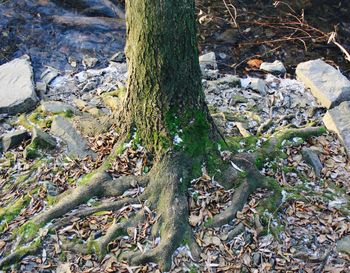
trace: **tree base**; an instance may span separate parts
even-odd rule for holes
[[[125,260],[132,265],[138,265],[150,262],[157,263],[165,272],[171,268],[172,256],[176,249],[182,245],[186,245],[190,248],[193,259],[199,259],[200,249],[195,240],[189,222],[188,190],[190,182],[193,178],[192,166],[193,158],[190,158],[183,153],[173,153],[169,152],[153,166],[149,174],[142,176],[123,176],[113,180],[109,174],[101,170],[89,176],[84,183],[68,194],[64,194],[54,206],[36,216],[30,221],[21,226],[13,235],[18,237],[14,251],[0,261],[0,269],[12,264],[24,256],[37,251],[41,245],[41,239],[38,235],[40,229],[53,220],[56,220],[49,228],[54,231],[67,224],[72,219],[77,217],[83,218],[101,211],[117,211],[127,204],[142,205],[142,209],[138,212],[124,221],[115,222],[110,226],[105,235],[97,239],[91,239],[84,245],[65,243],[64,247],[72,251],[84,252],[93,251],[102,259],[109,250],[109,244],[127,233],[128,229],[134,229],[144,221],[149,210],[154,210],[157,214],[157,221],[153,224],[151,234],[153,238],[161,238],[157,246],[145,253],[134,251],[121,255],[120,259]],[[236,213],[241,210],[251,194],[258,188],[266,188],[274,191],[273,206],[278,208],[278,203],[281,197],[281,190],[275,183],[261,174],[256,166],[257,158],[267,154],[263,150],[277,152],[269,145],[262,148],[254,154],[237,154],[228,159],[231,163],[230,180],[231,188],[236,188],[229,206],[224,211],[214,216],[209,226],[220,226],[228,223],[235,218]],[[272,137],[269,143],[281,143],[283,139],[299,136],[304,138],[324,133],[323,128],[311,128],[309,129],[297,129],[283,134],[279,133],[278,138]],[[98,206],[79,210],[66,216],[64,215],[94,197],[122,197],[116,201],[104,203]],[[123,192],[136,187],[145,187],[144,191],[136,197],[123,197]],[[116,150],[110,154],[115,155]],[[279,144],[275,148],[280,149]]]

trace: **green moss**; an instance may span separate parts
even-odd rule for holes
[[[96,172],[102,172],[107,170],[112,165],[116,158],[122,154],[124,152],[125,148],[124,142],[120,143],[122,144],[117,144],[112,150],[112,151],[104,161],[102,165],[98,168]]]
[[[93,176],[99,172],[97,171],[93,171],[93,172],[83,175],[78,181],[77,183],[79,186],[88,184]]]
[[[47,196],[46,200],[48,205],[50,206],[54,205],[57,201],[57,197],[48,195]]]
[[[110,211],[99,211],[101,212],[97,212],[92,215],[94,216],[100,216],[109,215],[110,213]]]
[[[72,118],[74,116],[74,112],[70,109],[69,109],[63,113],[63,116],[67,118]]]
[[[263,212],[267,211],[271,213],[276,213],[281,203],[282,199],[282,189],[281,187],[275,179],[266,176],[265,181],[265,187],[272,191],[272,195],[271,195],[261,202],[258,208],[258,211]]]
[[[28,116],[28,119],[31,123],[36,125],[41,128],[46,128],[50,127],[53,119],[53,116],[48,115],[48,113],[43,112],[40,107],[38,108]]]
[[[213,218],[208,218],[208,219],[204,224],[205,227],[209,227],[212,226],[213,222]]]
[[[17,121],[17,124],[22,126],[27,129],[30,130],[34,127],[33,126],[28,120],[26,114],[21,114],[23,115],[20,115]]]
[[[32,242],[25,246],[21,246],[19,247],[15,250],[17,255],[14,261],[11,261],[11,264],[7,264],[3,265],[3,269],[7,269],[10,266],[16,265],[17,261],[18,262],[26,255],[34,253],[38,250],[41,245],[41,239],[39,238],[34,239]]]
[[[177,137],[181,139],[181,141],[173,141],[173,145],[176,150],[182,150],[190,156],[192,157],[199,156],[205,154],[213,148],[214,144],[209,137],[211,127],[207,120],[207,115],[203,111],[192,109],[180,114],[174,111],[170,111],[166,114],[165,119],[167,130],[173,140]]]
[[[226,142],[228,146],[229,149],[234,152],[243,151],[253,151],[257,150],[258,147],[257,146],[258,138],[254,136],[244,137],[239,136],[236,136],[232,137],[228,137],[226,138]]]
[[[28,221],[16,230],[15,229],[14,234],[20,236],[22,242],[26,242],[35,237],[37,234],[40,228],[40,226],[31,221]]]
[[[18,216],[21,212],[28,204],[30,200],[30,198],[27,194],[26,196],[22,197],[17,200],[11,205],[8,206],[4,208],[0,208],[0,231],[3,231],[4,229],[7,225],[9,223]]]
[[[26,147],[24,151],[24,157],[27,159],[34,159],[40,156],[40,152],[38,148],[38,145],[34,142],[33,142],[26,146]]]
[[[198,267],[194,265],[192,265],[189,271],[189,273],[198,273],[199,271],[198,272]]]

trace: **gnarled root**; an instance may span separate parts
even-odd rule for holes
[[[160,237],[160,242],[155,248],[145,253],[141,253],[137,252],[128,254],[126,258],[131,264],[143,264],[147,262],[155,262],[165,271],[169,270],[171,266],[171,258],[176,249],[180,246],[187,244],[191,251],[192,255],[195,259],[199,257],[199,247],[196,243],[193,236],[192,231],[188,222],[189,212],[187,196],[187,190],[190,179],[190,171],[191,163],[189,159],[182,156],[171,155],[163,159],[159,164],[156,165],[150,174],[150,182],[145,192],[149,202],[160,217],[157,222],[153,227],[152,234],[155,237]]]
[[[146,252],[130,251],[123,256],[130,264],[136,265],[151,262],[158,263],[161,268],[166,271],[170,269],[173,254],[180,245],[187,245],[190,249],[194,258],[199,258],[199,247],[194,238],[188,221],[189,211],[187,196],[187,192],[192,176],[192,160],[183,154],[169,152],[154,166],[148,175],[139,177],[134,176],[120,177],[114,180],[106,172],[96,172],[88,181],[60,199],[55,205],[46,211],[34,217],[31,223],[37,227],[36,233],[23,238],[20,242],[27,242],[36,236],[40,227],[55,219],[52,228],[58,228],[69,222],[74,217],[84,217],[103,210],[118,210],[127,203],[132,204],[143,202],[147,200],[147,206],[156,211],[158,220],[152,226],[152,236],[159,239],[159,244],[152,249],[148,249]],[[254,154],[241,154],[235,155],[231,158],[234,168],[238,170],[235,183],[239,182],[230,204],[224,211],[213,218],[212,225],[217,226],[229,223],[235,216],[237,211],[241,210],[251,194],[258,188],[265,188],[274,190],[274,201],[277,208],[281,193],[278,185],[274,187],[273,182],[261,174],[255,165],[257,157],[269,156],[265,153],[273,153],[280,148],[282,141],[291,137],[300,136],[306,138],[313,135],[318,135],[324,132],[323,128],[307,128],[305,129],[291,129],[273,136],[267,146],[263,147]],[[125,233],[126,229],[136,227],[145,220],[145,213],[143,209],[123,222],[114,222],[105,235],[95,240],[87,241],[101,258],[107,252],[109,243]],[[64,215],[93,197],[100,197],[121,196],[127,189],[138,186],[147,187],[139,197],[125,197],[113,202],[106,203],[94,208],[88,208],[72,213],[62,219]],[[0,261],[0,268],[11,263],[29,253],[35,252],[40,246],[40,238],[27,248],[23,247],[9,255]]]
[[[111,176],[104,172],[98,172],[91,177],[85,184],[80,186],[68,193],[64,193],[58,202],[54,206],[32,218],[29,222],[25,223],[14,235],[18,236],[17,242],[14,246],[15,249],[11,254],[0,260],[0,268],[15,262],[30,253],[36,252],[40,246],[40,242],[42,238],[37,237],[39,229],[54,219],[59,219],[52,225],[50,229],[58,228],[68,223],[73,217],[86,217],[100,211],[109,210],[114,211],[119,209],[127,203],[139,203],[142,197],[136,198],[124,198],[120,200],[112,202],[104,203],[96,207],[84,209],[73,213],[65,218],[60,218],[80,205],[85,203],[90,199],[94,197],[103,198],[101,197],[120,196],[127,190],[133,187],[140,186],[145,186],[148,182],[148,176],[125,176],[112,180]],[[31,241],[28,246],[20,246]],[[35,236],[37,239],[32,241]]]
[[[244,175],[237,175],[236,179],[244,180],[243,181],[239,181],[240,185],[236,188],[233,196],[229,206],[222,212],[214,216],[213,220],[210,225],[213,226],[220,226],[228,223],[235,218],[236,213],[241,210],[251,194],[258,188],[263,188],[267,186],[266,179],[259,171],[255,165],[255,158],[250,154],[238,154],[232,158],[232,162],[241,169]]]
[[[171,265],[171,258],[176,249],[186,243],[190,248],[194,257],[199,257],[199,248],[194,239],[188,220],[189,212],[187,196],[187,188],[190,181],[191,163],[189,159],[176,154],[169,154],[156,164],[149,175],[138,177],[134,176],[120,177],[114,180],[106,173],[96,173],[86,182],[68,194],[64,195],[54,206],[33,218],[30,222],[37,227],[37,231],[29,237],[24,237],[19,240],[22,244],[37,236],[39,229],[54,219],[51,229],[57,229],[63,226],[76,217],[86,217],[99,211],[110,210],[114,211],[119,209],[127,203],[134,204],[147,200],[149,207],[157,212],[158,219],[152,230],[153,237],[160,237],[160,242],[157,246],[146,253],[130,252],[125,258],[132,264],[141,264],[147,262],[157,262],[161,268],[168,270]],[[124,222],[116,222],[111,225],[105,235],[95,240],[88,240],[88,248],[78,244],[72,246],[68,243],[64,243],[69,249],[83,252],[87,249],[92,249],[102,258],[107,251],[109,243],[126,233],[127,228],[136,227],[145,220],[144,208]],[[129,189],[137,186],[146,186],[145,191],[137,197],[126,197],[115,201],[104,203],[96,207],[87,208],[72,212],[63,218],[63,216],[93,197],[100,197],[119,196]],[[40,247],[40,243],[28,250],[21,248],[21,251],[15,251],[0,262],[1,267],[7,265],[21,258],[30,252],[34,252]]]

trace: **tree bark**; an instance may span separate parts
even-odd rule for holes
[[[199,111],[208,117],[201,84],[201,74],[199,65],[196,32],[195,4],[193,0],[127,0],[126,5],[126,16],[127,34],[126,53],[129,71],[127,93],[123,110],[123,122],[129,132],[137,131],[143,145],[151,151],[159,153],[172,146],[175,134],[174,120],[182,118],[185,113]],[[182,129],[178,121],[176,128],[181,133]]]

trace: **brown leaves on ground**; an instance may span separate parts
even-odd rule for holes
[[[260,67],[263,62],[262,60],[258,59],[249,59],[251,60],[247,61],[247,64],[249,68],[256,69],[260,69]]]

